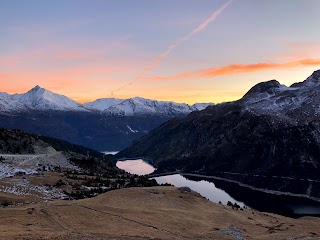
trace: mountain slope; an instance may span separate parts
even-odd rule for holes
[[[196,103],[192,105],[192,108],[197,110],[200,111],[205,109],[206,107],[214,105],[211,103]]]
[[[24,132],[18,129],[10,129],[0,128],[0,153],[11,154],[39,154],[52,153],[57,151],[81,154],[85,156],[89,155],[98,158],[103,158],[103,154],[92,149],[87,148],[79,145],[72,144],[68,142],[62,140],[44,136],[40,136]]]
[[[7,128],[18,128],[31,133],[58,138],[72,143],[81,145],[101,151],[118,151],[126,147],[133,141],[144,135],[151,130],[169,119],[165,117],[154,117],[150,116],[146,117],[142,117],[136,116],[132,117],[112,116],[102,115],[98,113],[84,112],[70,112],[66,111],[44,112],[36,112],[32,112],[9,114],[0,114],[0,126]],[[129,128],[135,130],[133,133]]]
[[[217,175],[228,172],[235,175],[230,178],[239,177],[243,181],[262,186],[268,185],[265,178],[253,182],[251,176],[274,176],[295,179],[305,178],[320,181],[320,119],[317,114],[319,104],[310,104],[317,103],[320,91],[318,83],[320,79],[316,72],[298,87],[292,87],[288,88],[275,81],[261,83],[253,87],[242,99],[238,101],[211,106],[200,112],[193,112],[184,118],[172,120],[155,129],[119,153],[117,157],[128,157],[143,156],[153,161],[158,167],[158,171],[173,171],[177,169],[189,172],[199,171],[205,174]],[[310,182],[306,181],[303,185],[306,192]],[[320,195],[315,189],[310,194]],[[312,79],[312,84],[308,82]]]
[[[127,188],[109,192],[94,198],[75,201],[50,201],[42,203],[0,209],[0,239],[21,239],[21,237],[36,240],[44,239],[79,240],[89,239],[93,240],[110,239],[132,240],[161,239],[166,240],[171,239],[180,240],[191,239],[195,240],[210,239],[228,240],[255,239],[263,240],[278,239],[320,239],[319,231],[320,219],[313,217],[294,219],[272,214],[258,212],[251,209],[237,210],[218,204],[213,203],[193,192],[187,193],[172,187],[158,187],[154,188]],[[219,221],[216,219],[224,219]]]

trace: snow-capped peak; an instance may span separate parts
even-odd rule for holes
[[[283,118],[287,120],[292,118],[294,123],[298,118],[302,121],[306,121],[320,116],[320,70],[316,71],[304,81],[293,84],[289,87],[284,86],[273,80],[268,82],[260,83],[254,86],[240,101],[244,104],[245,108],[258,113],[273,115]]]
[[[82,105],[72,100],[65,96],[58,94],[52,92],[41,87],[37,85],[26,93],[20,94],[7,95],[6,97],[7,103],[4,102],[4,97],[0,96],[1,98],[0,102],[2,102],[2,110],[13,111],[20,111],[39,110],[46,111],[46,110],[69,111],[87,111]]]
[[[191,106],[184,103],[178,103],[167,101],[160,101],[142,98],[143,97],[135,97],[127,99],[107,98],[103,98],[83,104],[83,105],[67,97],[50,91],[37,85],[24,94],[14,94],[0,93],[0,112],[21,112],[34,110],[43,111],[53,110],[56,111],[86,111],[103,112],[112,115],[130,116],[143,115],[159,115],[171,117],[181,115],[185,115],[193,111],[202,110],[211,103],[199,103]]]
[[[46,89],[42,88],[38,85],[35,86],[35,87],[28,91],[30,91],[30,92],[35,91],[42,90],[40,89],[44,90]]]
[[[261,97],[273,95],[280,91],[284,90],[283,88],[287,87],[283,85],[282,85],[276,80],[269,80],[271,81],[262,82],[257,84],[250,89],[244,96],[244,98]]]

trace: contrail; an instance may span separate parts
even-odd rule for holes
[[[162,59],[169,54],[177,47],[183,43],[187,41],[194,36],[194,35],[203,30],[221,14],[224,10],[226,8],[231,4],[233,0],[229,0],[218,9],[214,12],[203,22],[197,27],[190,32],[190,33],[179,39],[173,43],[153,61],[150,65],[143,69],[144,70],[131,81],[112,91],[111,90],[111,95],[113,96],[115,92],[119,91],[128,86],[133,84],[135,82],[140,79],[147,73],[161,63]]]

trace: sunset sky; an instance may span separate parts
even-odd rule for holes
[[[53,1],[35,0],[0,0],[0,80],[2,92],[15,93],[25,92],[37,85],[66,96],[80,102],[84,102],[106,97],[127,98],[137,96],[152,99],[191,103],[200,102],[220,102],[238,99],[256,83],[273,79],[287,85],[303,80],[315,70],[320,69],[320,0],[267,0],[263,1],[251,0],[138,0],[57,0]]]

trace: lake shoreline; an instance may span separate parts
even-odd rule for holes
[[[177,187],[189,187],[193,190],[199,193],[213,202],[226,204],[230,201],[256,210],[274,213],[289,217],[297,218],[305,216],[313,216],[320,217],[320,199],[306,194],[293,193],[288,191],[283,191],[271,190],[267,188],[256,187],[237,180],[219,176],[200,174],[202,173],[190,173],[178,171],[158,173],[154,173],[154,169],[150,168],[151,165],[142,158],[136,159],[120,159],[118,163],[121,163],[122,169],[135,175],[135,171],[139,171],[147,169],[147,172],[140,172],[140,175],[144,175],[151,179],[155,179],[160,184],[171,184]],[[145,165],[149,166],[149,170],[144,166]]]
[[[189,173],[179,173],[183,176],[200,177],[202,178],[215,179],[228,182],[237,184],[242,187],[248,188],[255,191],[259,191],[265,193],[277,195],[283,195],[288,196],[305,198],[310,199],[314,201],[316,201],[320,203],[320,199],[318,198],[312,197],[305,194],[297,194],[289,192],[283,192],[274,190],[270,190],[261,188],[254,187],[254,186],[242,183],[242,182],[230,179],[213,176],[197,174]]]
[[[146,175],[150,178],[155,178],[164,176],[168,176],[172,175],[179,174],[183,176],[200,177],[198,178],[214,179],[224,181],[237,184],[242,187],[251,189],[252,190],[261,192],[269,194],[280,195],[282,195],[294,197],[299,197],[309,199],[320,203],[320,198],[312,197],[305,194],[299,194],[288,192],[284,192],[273,190],[271,190],[260,188],[255,187],[251,185],[245,184],[239,181],[226,178],[219,177],[210,175],[206,175],[190,173],[186,173],[178,171],[174,171],[176,172],[161,173],[157,174],[152,174]]]

